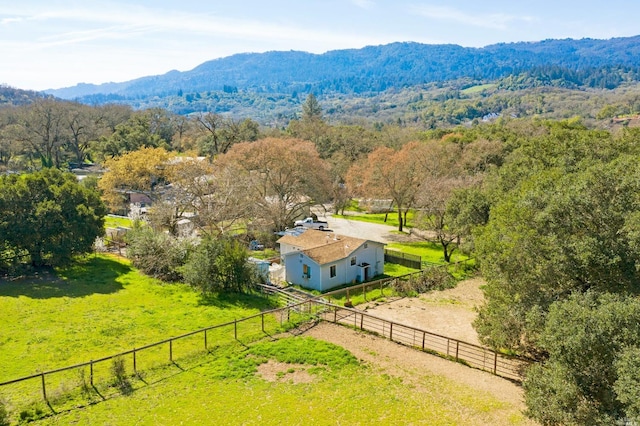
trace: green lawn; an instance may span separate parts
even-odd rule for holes
[[[433,242],[426,241],[422,242],[400,243],[390,243],[385,247],[388,249],[402,251],[400,252],[421,256],[422,260],[434,264],[445,264],[442,247],[440,244]],[[468,259],[468,257],[456,251],[453,254],[452,259],[452,263]]]
[[[207,357],[205,362],[183,370],[173,367],[174,375],[162,380],[145,384],[134,383],[135,391],[127,396],[114,395],[101,402],[68,411],[41,420],[35,424],[88,424],[135,425],[180,424],[271,425],[304,424],[322,425],[411,424],[446,425],[523,424],[523,416],[511,405],[440,376],[416,371],[410,381],[391,372],[374,368],[357,360],[352,354],[337,346],[310,338],[290,337],[273,342],[267,341],[250,346],[230,345]],[[269,360],[288,364],[270,379],[258,374],[258,367]],[[295,373],[303,375],[307,380],[295,381]],[[49,413],[45,405],[39,409]]]
[[[304,422],[310,424],[495,424],[495,419],[504,420],[503,424],[521,424],[522,416],[513,407],[444,378],[423,373],[413,376],[410,382],[360,362],[343,348],[309,338],[287,338],[274,341],[262,334],[259,316],[252,324],[240,323],[235,341],[233,323],[219,333],[209,333],[208,352],[203,350],[202,333],[173,343],[174,364],[168,362],[168,345],[138,352],[137,361],[140,376],[133,376],[131,355],[123,357],[127,387],[116,387],[110,361],[94,365],[95,389],[88,386],[89,368],[77,369],[47,377],[47,391],[52,407],[41,401],[40,378],[0,388],[0,399],[6,402],[14,421],[34,421],[39,424],[252,424],[271,425]],[[221,296],[203,297],[183,284],[168,284],[143,276],[125,260],[107,255],[89,256],[76,266],[26,280],[0,281],[0,310],[4,313],[0,320],[0,381],[109,355],[204,327],[248,316],[275,305],[265,299],[249,296]],[[266,380],[256,372],[268,360],[293,364],[276,373],[274,381]],[[269,333],[273,335],[282,329],[274,315],[266,318]],[[297,371],[308,380],[293,383]]]
[[[266,248],[263,250],[253,250],[249,252],[250,257],[254,257],[253,258],[266,260],[267,259],[277,258],[280,256],[279,252],[274,249],[270,248]]]
[[[335,217],[344,218],[344,219],[361,221],[365,222],[382,224],[398,228],[398,217],[397,212],[391,212],[387,215],[384,213],[363,213],[344,215],[332,215]],[[413,211],[409,211],[407,215],[407,224],[404,225],[411,228],[414,217]],[[385,216],[387,216],[387,219],[385,223]]]
[[[225,295],[204,297],[185,284],[167,284],[141,274],[124,259],[105,255],[89,256],[78,265],[36,278],[12,281],[0,280],[0,351],[0,382],[42,371],[87,361],[127,350],[201,328],[249,316],[274,306],[272,302],[256,296],[242,295]],[[0,393],[11,392],[0,388]]]
[[[439,244],[432,242],[425,241],[423,242],[399,243],[389,243],[386,247],[387,249],[400,251],[404,253],[421,256],[423,263],[427,262],[428,264],[445,265],[442,248]],[[474,273],[475,265],[474,260],[458,264],[458,262],[468,261],[469,257],[457,251],[452,254],[451,265],[449,267],[449,271],[456,279],[461,280],[467,278],[469,275]],[[385,262],[385,273],[389,264]]]
[[[109,215],[105,216],[105,228],[114,228],[121,227],[132,228],[133,224],[132,220],[128,218]]]

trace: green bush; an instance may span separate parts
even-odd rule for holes
[[[118,357],[113,359],[111,367],[111,372],[113,376],[114,380],[114,384],[122,394],[128,395],[128,394],[132,393],[133,389],[130,381],[126,371],[125,361],[122,357]]]
[[[248,254],[246,247],[237,240],[229,238],[222,238],[218,239],[206,238],[199,244],[191,254],[186,264],[180,270],[184,277],[185,282],[199,289],[205,293],[211,293],[228,291],[235,292],[247,292],[260,278],[256,272],[256,268],[247,262]]]
[[[150,227],[139,227],[134,229],[127,234],[127,257],[131,259],[134,266],[146,274],[163,280],[174,282],[182,279],[179,269],[186,261],[188,254],[192,247],[192,240],[173,237],[165,233],[156,231]]]

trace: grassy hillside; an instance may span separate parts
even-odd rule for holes
[[[296,337],[272,342],[264,342],[247,348],[238,345],[222,348],[220,354],[193,368],[178,373],[167,379],[142,387],[129,396],[116,396],[99,403],[44,419],[36,424],[105,424],[120,425],[195,424],[264,425],[299,424],[330,425],[339,424],[412,424],[448,425],[523,424],[523,416],[510,405],[439,376],[423,374],[408,382],[403,378],[360,362],[351,354],[340,347],[310,338]]]

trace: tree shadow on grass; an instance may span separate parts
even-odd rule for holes
[[[272,299],[267,298],[259,294],[231,293],[211,293],[209,294],[201,294],[199,300],[198,304],[202,306],[214,306],[221,309],[230,308],[256,309],[262,311],[272,309],[279,307],[277,301]]]
[[[60,297],[82,297],[94,294],[107,294],[114,293],[123,289],[123,285],[116,280],[119,277],[132,271],[132,267],[115,259],[99,256],[101,257],[89,257],[79,260],[73,265],[59,270],[45,269],[40,269],[31,275],[14,279],[0,278],[0,296],[16,297],[23,296],[35,299],[46,299]]]

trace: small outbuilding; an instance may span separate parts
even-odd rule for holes
[[[293,232],[285,235],[277,241],[280,245],[281,263],[285,269],[286,281],[298,285],[308,288],[323,291],[346,284],[366,281],[373,277],[384,273],[384,244],[379,242],[340,235],[330,232],[309,229],[302,232]]]

